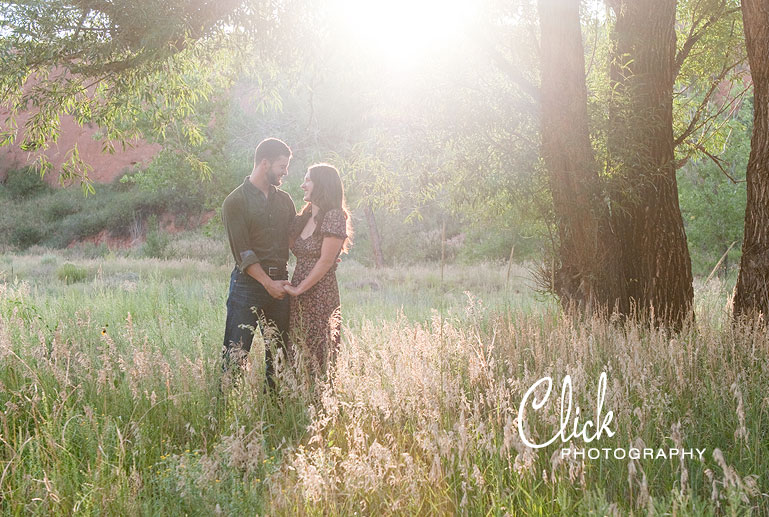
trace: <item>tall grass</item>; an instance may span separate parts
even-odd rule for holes
[[[727,288],[716,280],[698,288],[698,320],[678,335],[637,325],[564,315],[551,303],[530,296],[522,278],[505,287],[505,267],[448,268],[443,284],[430,268],[372,271],[353,263],[340,265],[340,281],[346,325],[332,383],[312,379],[291,364],[282,365],[277,393],[264,394],[258,346],[242,380],[233,389],[219,392],[219,356],[228,268],[198,262],[114,259],[76,263],[89,272],[88,281],[68,285],[56,278],[56,258],[5,256],[0,267],[0,429],[0,507],[4,514],[235,515],[357,514],[452,515],[646,514],[707,515],[767,513],[769,343],[765,333],[729,326]],[[526,447],[517,434],[517,409],[527,388],[544,375],[553,376],[555,397],[566,374],[574,383],[574,401],[586,418],[595,411],[598,377],[604,370],[609,378],[604,409],[614,411],[614,437],[602,437],[596,447],[707,448],[703,459],[561,460],[559,445],[537,450]],[[557,404],[548,404],[525,423],[529,435],[543,442],[560,427]]]

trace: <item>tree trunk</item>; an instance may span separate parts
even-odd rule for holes
[[[747,168],[747,201],[744,228],[744,236],[739,274],[734,297],[734,317],[752,317],[762,313],[765,319],[769,313],[769,53],[769,4],[764,0],[742,0],[742,10],[747,52],[754,89],[754,118],[750,157]]]
[[[384,259],[381,244],[381,240],[372,208],[370,204],[366,203],[364,207],[364,210],[367,222],[375,261],[375,265],[378,270],[384,267]]]
[[[619,240],[626,287],[633,315],[643,318],[651,317],[655,324],[668,324],[678,329],[692,312],[693,298],[691,264],[679,204],[674,163],[674,142],[672,124],[672,97],[674,78],[676,45],[675,22],[676,0],[615,0],[610,3],[616,15],[613,61],[611,71],[613,98],[610,106],[609,171],[612,176],[611,204],[613,228]]]
[[[539,0],[539,11],[541,35],[541,121],[542,153],[547,171],[559,236],[558,263],[552,273],[554,291],[565,305],[575,304],[583,308],[595,305],[611,310],[618,306],[622,311],[625,298],[621,281],[617,249],[609,225],[609,212],[603,196],[589,133],[584,55],[579,14],[580,0]]]

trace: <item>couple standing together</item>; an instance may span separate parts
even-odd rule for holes
[[[351,233],[350,216],[345,206],[343,188],[337,169],[325,163],[309,167],[301,186],[306,204],[298,215],[290,195],[278,188],[287,172],[292,153],[289,147],[280,140],[270,137],[256,146],[253,171],[223,202],[222,217],[236,265],[231,274],[223,350],[223,367],[225,371],[241,363],[249,353],[254,332],[260,328],[265,338],[266,379],[269,385],[274,387],[275,353],[280,349],[288,359],[290,341],[315,373],[324,373],[327,366],[334,358],[339,344],[341,323],[339,292],[335,272],[339,255],[348,249]],[[288,280],[287,264],[290,249],[297,259],[292,279]]]

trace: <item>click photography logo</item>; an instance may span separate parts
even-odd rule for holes
[[[559,430],[544,442],[537,442],[527,430],[529,421],[545,411],[548,404],[552,403],[553,379],[548,376],[539,379],[526,391],[519,406],[517,422],[520,439],[527,446],[533,449],[540,449],[561,442],[560,458],[585,459],[595,460],[600,459],[644,459],[665,460],[675,458],[697,458],[703,461],[706,448],[662,447],[639,447],[631,445],[624,447],[600,447],[600,441],[604,438],[613,438],[616,433],[613,411],[605,408],[607,385],[607,374],[603,370],[598,379],[595,413],[589,417],[585,416],[580,406],[574,407],[572,382],[570,374],[563,378],[559,406]],[[538,398],[537,394],[544,390],[544,394]]]

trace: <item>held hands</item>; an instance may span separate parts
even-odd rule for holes
[[[299,288],[291,285],[290,281],[286,280],[274,280],[265,286],[266,289],[271,296],[276,299],[283,299],[286,294],[294,297],[299,295],[303,292]]]
[[[290,281],[286,280],[277,280],[271,282],[266,288],[271,297],[278,299],[283,299],[286,294],[294,297],[299,295],[303,292],[299,288],[291,285]]]
[[[286,294],[288,294],[293,297],[297,297],[307,290],[308,288],[303,289],[299,286],[292,286],[290,281],[286,280],[272,280],[266,284],[264,284],[265,288],[270,296],[276,299],[280,300],[284,298]],[[341,260],[338,256],[335,260],[338,264]]]
[[[265,288],[270,295],[272,297],[276,299],[283,299],[287,291],[285,290],[286,286],[290,287],[290,282],[287,280],[273,280],[265,285]]]
[[[301,292],[298,287],[293,287],[295,286],[288,285],[284,286],[284,288],[285,292],[289,294],[291,296],[295,297],[301,294]]]

